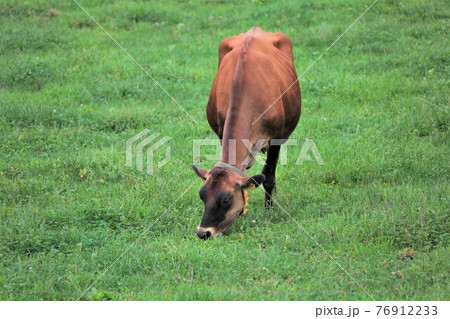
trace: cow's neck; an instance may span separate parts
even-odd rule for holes
[[[222,156],[221,161],[229,164],[244,172],[248,166],[248,161],[250,153],[248,149],[248,144],[250,140],[250,131],[251,123],[242,113],[238,115],[240,116],[235,118],[235,114],[228,114],[225,125],[222,143]]]

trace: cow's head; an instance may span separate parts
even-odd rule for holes
[[[254,187],[258,187],[265,179],[264,175],[247,176],[246,174],[227,164],[221,163],[209,170],[202,169],[193,166],[193,171],[206,182],[200,189],[199,194],[201,199],[205,205],[205,211],[201,222],[197,229],[197,235],[202,239],[207,239],[212,236],[215,236],[221,233],[231,225],[239,215],[243,213],[247,189]]]

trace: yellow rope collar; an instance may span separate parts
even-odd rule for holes
[[[248,203],[248,190],[246,189],[242,189],[242,192],[244,204],[242,213],[239,215],[242,216],[249,212]]]

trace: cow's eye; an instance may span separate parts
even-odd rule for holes
[[[231,203],[231,197],[229,196],[225,196],[222,201],[222,206],[225,207],[229,206]]]

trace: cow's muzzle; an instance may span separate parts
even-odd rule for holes
[[[203,229],[199,227],[197,230],[197,234],[200,239],[205,240],[206,240],[212,236],[210,235],[212,235],[210,231]]]

